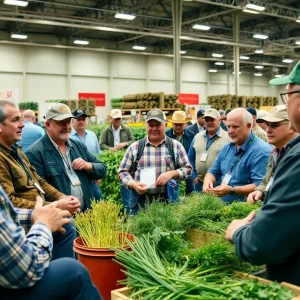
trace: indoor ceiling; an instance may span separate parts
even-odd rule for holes
[[[144,54],[172,56],[173,52],[173,33],[172,0],[29,0],[27,7],[22,7],[4,4],[4,0],[0,0],[0,43],[7,43],[33,45],[46,45],[50,47],[86,48],[99,51],[142,52],[131,48],[135,46],[145,46]],[[199,0],[189,1],[182,1],[181,50],[187,52],[181,56],[193,59],[207,60],[211,68],[226,71],[233,71],[233,60],[234,46],[239,46],[240,55],[248,57],[250,59],[240,59],[240,72],[256,72],[255,65],[263,65],[264,69],[259,69],[260,73],[272,75],[279,74],[286,74],[289,70],[300,58],[300,0],[262,0],[258,1],[242,0]],[[248,3],[264,7],[263,11],[258,14],[248,13],[243,11]],[[117,12],[129,13],[136,16],[134,20],[126,20],[114,18]],[[26,40],[18,40],[11,38],[11,33],[20,33],[28,35]],[[194,24],[209,25],[210,29],[206,31],[194,29]],[[76,39],[89,41],[89,45],[76,45],[72,42]],[[263,40],[253,38],[254,33],[268,35],[267,39]],[[235,25],[238,21],[241,33],[235,37]],[[221,53],[225,55],[220,59],[212,57],[212,53]],[[293,60],[291,64],[282,62],[285,57]],[[263,49],[263,54],[254,53],[256,49]],[[224,62],[224,65],[215,65],[215,62]]]

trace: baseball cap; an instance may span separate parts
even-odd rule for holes
[[[298,62],[289,75],[278,78],[273,79],[268,82],[272,85],[278,85],[291,84],[289,83],[300,85],[300,62]]]
[[[210,117],[214,119],[219,118],[220,118],[220,113],[215,109],[207,109],[205,112],[205,113],[203,117],[205,119],[206,117]]]
[[[247,107],[246,110],[252,115],[257,116],[257,112],[255,108],[251,107]]]
[[[265,110],[259,110],[257,113],[257,118],[256,122],[258,123],[262,123],[266,121],[262,119],[262,118],[266,116],[268,112]]]
[[[286,120],[289,121],[289,117],[287,112],[287,108],[286,105],[278,105],[274,107],[268,112],[267,112],[266,116],[259,118],[267,122],[278,122]]]
[[[77,118],[81,116],[83,116],[88,117],[87,113],[84,111],[86,110],[78,109],[74,111],[73,114],[75,118]]]
[[[203,117],[205,113],[205,112],[206,111],[201,109],[197,111],[197,118]]]
[[[165,122],[167,121],[166,116],[163,111],[162,111],[158,109],[154,109],[150,111],[147,114],[146,119],[145,121],[147,122],[151,120],[155,120],[159,122]]]
[[[113,109],[110,113],[110,115],[113,119],[122,118],[122,113],[120,109]]]
[[[49,120],[51,119],[59,121],[64,120],[68,118],[74,118],[73,114],[72,114],[70,109],[67,105],[60,103],[54,103],[50,105],[46,111],[46,113],[44,117],[44,119]]]

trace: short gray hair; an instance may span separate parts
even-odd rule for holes
[[[234,115],[238,114],[241,118],[243,122],[244,125],[251,124],[251,127],[253,127],[253,119],[251,114],[244,108],[243,108],[239,107],[241,108],[236,108],[232,110],[232,111],[228,113],[227,118],[229,118],[233,115]]]
[[[7,116],[6,115],[6,109],[5,109],[8,105],[16,107],[17,106],[13,103],[9,101],[5,100],[0,100],[0,123],[3,124],[4,124]]]

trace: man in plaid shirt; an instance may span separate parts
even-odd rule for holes
[[[138,203],[131,202],[129,204],[129,208],[135,210],[139,205],[143,206],[145,200],[151,201],[155,198],[159,197],[167,200],[166,189],[166,185],[170,179],[181,180],[185,180],[191,177],[192,167],[189,161],[185,150],[182,144],[176,140],[172,139],[172,145],[176,162],[176,166],[175,166],[166,144],[165,129],[167,125],[166,115],[160,109],[154,109],[149,111],[146,118],[146,126],[147,134],[145,146],[142,154],[137,166],[137,170],[132,174],[137,156],[139,142],[142,140],[137,141],[130,145],[125,154],[118,170],[120,180],[123,186],[133,190],[139,195],[144,195],[138,199]],[[141,182],[141,173],[143,169],[152,169],[152,171],[155,176],[155,183],[149,186],[148,184]]]
[[[66,210],[59,210],[57,201],[43,207],[43,199],[38,195],[34,210],[20,209],[14,209],[10,201],[0,185],[0,260],[1,264],[0,273],[0,291],[1,299],[45,299],[91,299],[96,300],[101,298],[97,289],[93,286],[88,272],[83,265],[74,259],[65,257],[50,261],[52,256],[53,241],[52,232],[60,231],[62,233],[66,230],[62,226],[70,223],[70,212]],[[62,242],[64,234],[61,239]]]

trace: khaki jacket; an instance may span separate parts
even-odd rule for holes
[[[39,176],[37,175],[36,170],[30,163],[26,156],[22,151],[21,148],[18,148],[18,152],[25,164],[33,180],[34,181],[29,180],[23,168],[16,161],[11,154],[11,149],[8,148],[0,144],[0,182],[3,188],[12,202],[14,207],[25,208],[29,209],[34,208],[36,201],[36,196],[42,196],[46,201],[52,202],[61,198],[64,194],[58,191]],[[34,185],[34,182],[38,182],[41,187],[45,193],[44,197]]]

